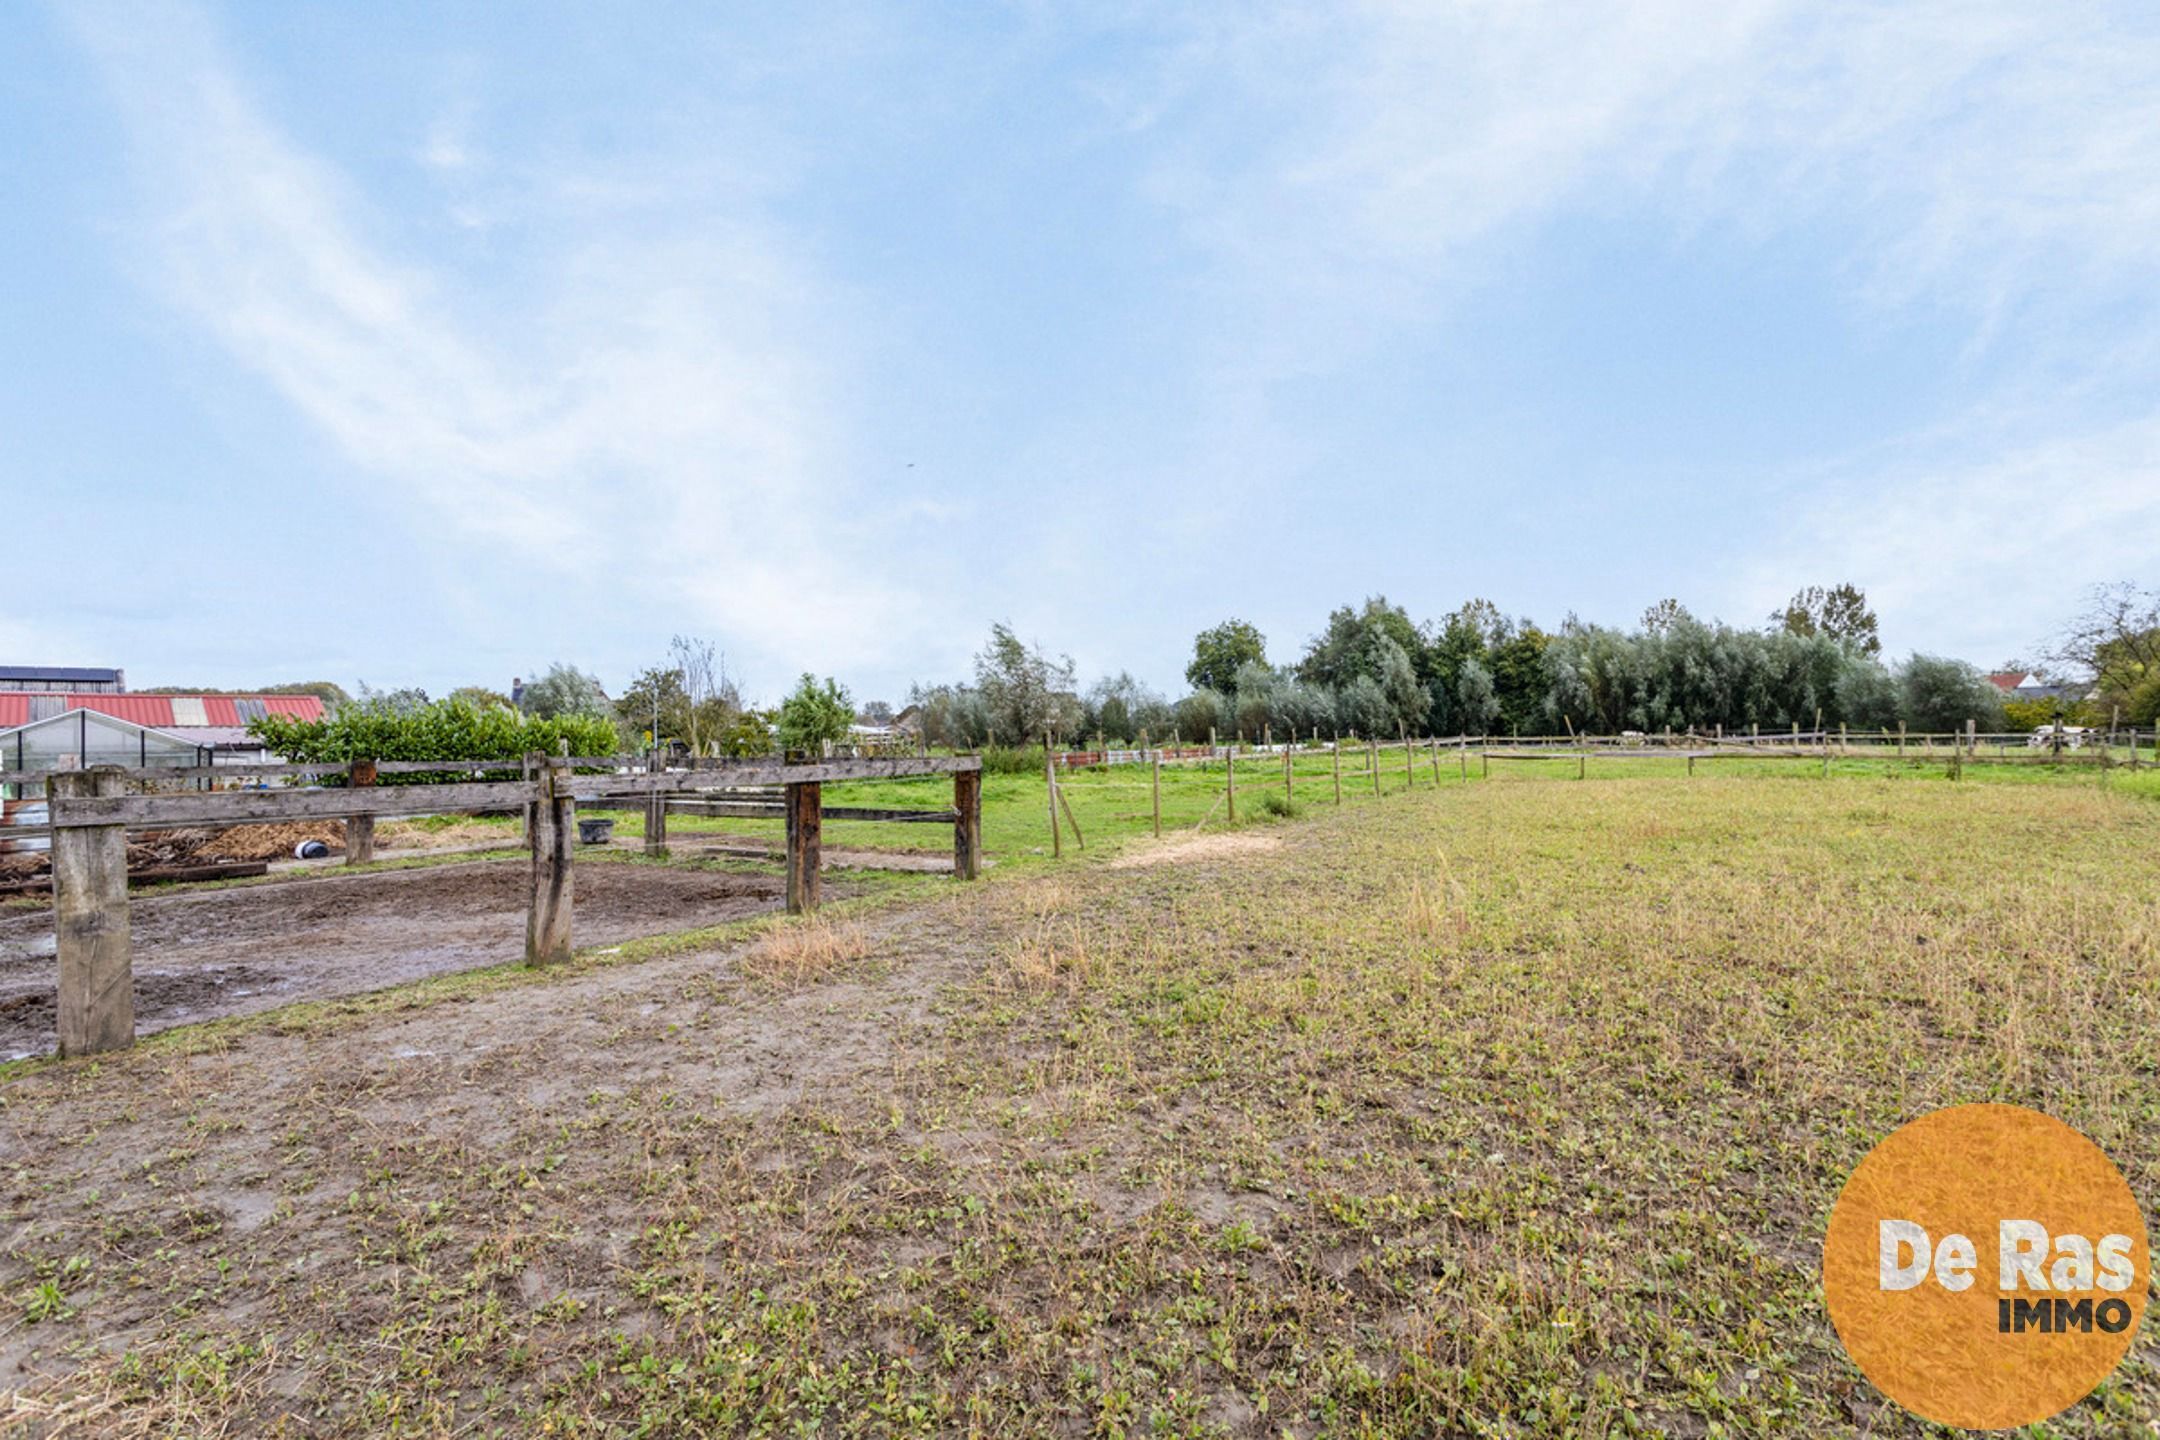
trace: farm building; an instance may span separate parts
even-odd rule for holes
[[[248,721],[272,713],[313,720],[323,716],[323,702],[315,696],[148,695],[104,692],[0,691],[0,779],[8,771],[72,768],[83,765],[120,764],[135,768],[259,762],[271,759],[265,747],[246,732]]]
[[[0,665],[0,692],[37,691],[53,691],[83,693],[125,693],[125,671],[116,669],[73,667],[17,666]]]

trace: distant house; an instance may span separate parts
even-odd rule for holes
[[[1988,679],[2002,695],[2005,700],[2042,700],[2055,699],[2073,701],[2087,697],[2088,686],[2051,684],[2038,674],[2029,672],[1997,672],[1989,675]]]
[[[81,764],[117,763],[127,765],[241,763],[268,759],[267,749],[247,732],[249,721],[274,714],[307,721],[323,718],[325,707],[320,697],[309,695],[254,696],[154,695],[105,692],[0,690],[0,765],[10,769],[72,768]],[[32,749],[85,758],[53,763],[26,763]],[[184,746],[190,758],[174,762],[146,758],[150,751]]]

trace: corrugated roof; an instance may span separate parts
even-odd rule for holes
[[[173,723],[171,696],[91,693],[67,695],[67,710],[85,709],[151,728],[167,727]]]
[[[188,696],[71,692],[0,691],[0,728],[18,726],[53,713],[84,709],[155,729],[202,724],[231,728],[244,727],[249,720],[265,714],[283,715],[306,721],[323,718],[324,704],[317,696]]]

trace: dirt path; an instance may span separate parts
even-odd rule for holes
[[[391,1149],[427,1155],[414,1173],[463,1176],[484,1156],[516,1167],[607,1106],[638,1096],[683,1096],[688,1127],[720,1121],[749,1130],[821,1098],[856,1093],[938,1022],[931,1003],[943,986],[972,968],[981,952],[947,903],[845,925],[877,950],[877,960],[797,990],[763,988],[734,973],[745,945],[572,973],[297,1034],[258,1031],[212,1053],[181,1057],[123,1054],[107,1062],[140,1079],[87,1085],[84,1069],[58,1069],[26,1082],[58,1106],[0,1107],[0,1168],[32,1167],[47,1198],[29,1209],[14,1204],[0,1233],[0,1256],[37,1252],[40,1234],[96,1218],[110,1236],[144,1236],[184,1224],[215,1254],[243,1246],[252,1278],[235,1289],[221,1324],[263,1323],[354,1259],[345,1247],[344,1208]],[[603,1292],[615,1281],[649,1223],[651,1199],[610,1182],[589,1190],[544,1268],[528,1272],[519,1291]],[[0,1324],[0,1431],[13,1419],[53,1416],[19,1394],[74,1369],[83,1357],[56,1352],[54,1329]],[[170,1296],[118,1285],[87,1314],[93,1351],[138,1342],[164,1325]],[[252,1366],[231,1397],[265,1388],[300,1408],[312,1362],[296,1357],[289,1376]],[[169,1190],[139,1185],[143,1155],[187,1156]],[[78,1140],[114,1124],[128,1133],[125,1145],[80,1147]],[[354,1327],[382,1321],[377,1301],[354,1298],[348,1318]]]
[[[512,961],[522,954],[528,898],[526,868],[514,862],[480,862],[135,899],[130,908],[139,1034],[217,1016],[257,1012],[301,1000],[357,993],[432,975]],[[574,932],[581,947],[698,928],[777,908],[784,897],[778,877],[635,865],[591,864],[577,869]],[[50,910],[0,918],[0,1058],[45,1053],[53,1047],[55,966]]]

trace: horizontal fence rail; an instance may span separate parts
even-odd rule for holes
[[[63,1057],[130,1046],[135,1030],[126,833],[134,828],[211,827],[335,818],[346,821],[348,864],[372,859],[374,818],[521,809],[532,863],[525,952],[527,964],[549,964],[570,958],[577,803],[581,800],[635,795],[648,801],[647,850],[664,849],[666,808],[688,797],[777,785],[777,800],[754,795],[705,803],[786,818],[786,907],[791,914],[814,910],[819,904],[822,821],[828,817],[952,825],[953,871],[963,881],[979,877],[981,856],[981,759],[976,756],[833,759],[797,764],[751,760],[645,773],[577,774],[575,757],[534,756],[511,762],[355,762],[344,768],[347,786],[137,793],[139,774],[112,766],[48,774],[47,826],[5,826],[0,835],[49,834],[56,941],[58,1039]],[[950,775],[955,803],[944,811],[822,806],[822,783],[926,776]],[[395,763],[407,773],[524,771],[528,779],[383,786],[375,782]],[[305,765],[292,773],[337,772]]]

